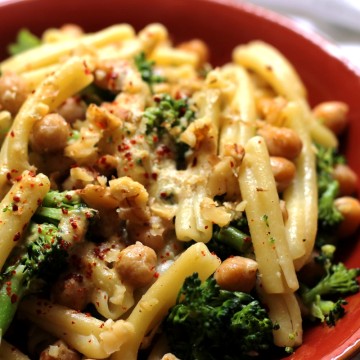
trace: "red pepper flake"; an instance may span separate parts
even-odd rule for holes
[[[99,163],[105,165],[107,163],[106,158],[107,157],[103,156],[99,159]]]
[[[10,134],[11,137],[14,137],[15,135],[14,131],[11,131]]]
[[[78,225],[76,219],[72,218],[70,218],[70,224],[73,229],[77,229],[78,227]]]
[[[15,211],[13,212],[18,211],[18,205],[13,203],[12,206],[12,211]]]
[[[145,171],[144,176],[147,180],[149,178],[149,174],[146,172]]]
[[[11,295],[11,282],[9,281],[7,282],[6,283],[6,291],[8,296],[10,297]]]
[[[207,226],[206,224],[205,229],[208,229],[208,225]]]
[[[12,294],[11,297],[11,303],[13,304],[17,302],[18,298],[19,297],[15,294]]]
[[[69,214],[68,213],[68,209],[64,208],[61,208],[62,213],[65,215]]]
[[[15,202],[20,202],[21,199],[19,195],[15,195],[14,194],[13,199]]]
[[[165,145],[160,145],[156,150],[157,155],[162,157],[167,155],[171,153],[171,151],[169,147]]]
[[[153,142],[155,143],[159,141],[159,139],[157,135],[154,135],[152,138]]]
[[[201,251],[201,253],[203,256],[207,256],[206,255],[204,251]]]
[[[160,274],[157,272],[154,273],[154,278],[159,278]]]
[[[131,139],[130,142],[130,143],[134,145],[138,142],[134,139]]]
[[[132,157],[132,153],[130,152],[126,152],[124,155],[124,157],[128,160],[130,160]]]
[[[19,240],[21,236],[20,232],[17,232],[14,237],[13,240],[15,242]]]
[[[84,71],[86,75],[90,75],[91,73],[91,72],[87,65],[86,61],[84,59],[83,63],[85,70]]]
[[[127,144],[123,142],[119,145],[118,144],[117,150],[120,152],[126,151],[130,149],[130,145]]]
[[[70,201],[72,199],[72,195],[68,194],[64,196],[66,197],[66,199]]]
[[[158,174],[156,173],[152,173],[151,176],[153,180],[157,180]]]
[[[11,174],[9,171],[6,175],[7,180],[10,181],[12,177],[11,178]]]

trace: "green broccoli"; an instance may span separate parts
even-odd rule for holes
[[[16,43],[13,43],[8,46],[8,51],[10,55],[15,55],[35,47],[40,45],[41,44],[41,40],[37,36],[33,34],[27,29],[22,29],[17,33]]]
[[[324,268],[325,274],[314,287],[310,288],[302,284],[300,291],[300,295],[303,302],[310,312],[310,317],[314,319],[320,319],[321,322],[325,322],[330,326],[334,326],[339,318],[345,314],[345,310],[343,306],[347,302],[341,296],[355,293],[359,291],[359,286],[357,278],[360,274],[360,268],[349,269],[342,263],[333,264],[333,258],[336,247],[332,245],[324,245],[321,249],[321,255],[316,259]]]
[[[234,292],[223,290],[219,287],[212,276],[202,284],[197,273],[195,273],[186,279],[178,295],[176,303],[170,310],[164,324],[164,333],[166,334],[171,351],[182,360],[195,359],[201,360],[222,359],[246,359],[250,355],[260,354],[269,350],[273,343],[272,331],[274,327],[265,310],[256,299],[249,294],[241,292]]]
[[[334,201],[339,191],[339,186],[338,181],[334,179],[332,175],[334,167],[338,164],[344,162],[344,158],[338,154],[336,150],[331,148],[326,148],[321,146],[317,146],[317,172],[319,196],[319,220],[322,225],[327,226],[331,226],[339,224],[343,219],[341,214],[334,205]]]
[[[160,83],[165,81],[165,78],[159,75],[155,75],[153,69],[154,62],[146,59],[146,56],[144,52],[142,52],[137,55],[136,55],[134,59],[135,63],[136,66],[141,75],[143,81],[147,82],[149,84],[151,91],[152,89],[152,85],[156,83]]]
[[[189,149],[188,145],[180,141],[180,135],[189,125],[195,119],[195,112],[190,107],[187,99],[175,99],[167,94],[154,96],[155,105],[145,109],[143,116],[146,128],[145,133],[147,137],[147,140],[150,145],[156,145],[157,142],[163,140],[170,149],[172,148],[177,155],[177,160],[179,164],[184,160],[185,152]]]
[[[317,152],[316,156],[317,164],[318,194],[318,228],[319,228],[317,241],[317,245],[320,247],[327,243],[331,243],[334,241],[333,237],[334,229],[342,222],[343,217],[339,210],[335,207],[334,202],[339,192],[339,185],[338,181],[334,179],[332,175],[334,168],[337,164],[344,163],[344,158],[338,154],[336,150],[331,148],[326,148],[317,144]]]
[[[20,301],[25,294],[32,291],[32,287],[38,279],[52,279],[61,272],[67,263],[68,252],[73,243],[81,241],[90,220],[96,215],[96,211],[87,207],[74,191],[56,192],[51,190],[45,197],[41,205],[33,216],[29,225],[26,237],[22,243],[15,249],[0,275],[0,334],[4,334],[11,323]]]
[[[247,255],[253,251],[252,246],[251,237],[247,233],[233,225],[228,225],[230,226],[220,227],[214,226],[214,230],[212,239],[207,243],[209,250],[217,255],[220,259],[224,260],[230,256],[239,255]]]

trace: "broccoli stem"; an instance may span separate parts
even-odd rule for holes
[[[82,228],[86,229],[88,221],[95,216],[96,211],[87,207],[81,201],[80,197],[74,192],[69,191],[61,193],[54,191],[50,191],[45,197],[43,204],[47,206],[40,206],[32,218],[29,226],[27,235],[21,245],[17,246],[0,274],[0,336],[5,333],[11,323],[20,302],[23,296],[30,291],[32,281],[38,278],[45,280],[58,275],[67,263],[68,252],[73,242],[67,240],[69,234],[63,232],[61,224],[63,219],[67,219],[67,214],[78,213],[83,213],[85,216],[78,216],[76,226],[73,231],[75,235],[75,229]],[[73,229],[70,225],[69,229]]]
[[[24,290],[23,282],[24,276],[24,265],[19,265],[14,271],[14,273],[12,277],[3,283],[0,289],[0,309],[1,307],[0,316],[0,335],[5,333],[10,325],[15,314],[19,304],[19,299],[23,298]]]
[[[246,253],[251,246],[251,239],[249,235],[236,228],[232,226],[228,226],[226,227],[222,227],[215,235],[215,239],[225,244],[241,253]]]
[[[334,205],[334,201],[338,193],[339,189],[339,185],[337,181],[329,181],[328,185],[326,189],[319,199],[319,221],[321,221],[323,225],[328,226],[334,226],[340,223],[343,219],[343,217],[339,211]]]
[[[62,208],[66,207],[83,206],[80,196],[74,191],[66,191],[62,192],[54,191],[49,191],[42,201],[42,207],[48,207],[55,208],[59,207]]]

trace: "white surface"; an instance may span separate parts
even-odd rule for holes
[[[248,2],[265,7],[285,15],[295,20],[301,26],[314,31],[336,43],[341,49],[344,55],[356,66],[360,69],[360,0],[248,0]]]

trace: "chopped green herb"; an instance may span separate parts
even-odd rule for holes
[[[263,222],[264,220],[265,225],[268,227],[269,227],[268,216],[269,215],[264,214],[261,219]]]
[[[154,61],[150,61],[146,59],[146,56],[144,52],[142,52],[137,55],[136,55],[134,59],[135,63],[136,66],[141,75],[143,81],[147,82],[152,90],[152,85],[156,83],[160,83],[165,81],[165,78],[161,76],[154,74],[153,65],[154,65]]]

